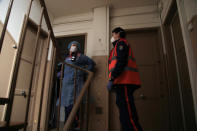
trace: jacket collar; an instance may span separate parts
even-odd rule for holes
[[[115,47],[117,43],[120,39],[117,40],[112,43],[114,47]]]

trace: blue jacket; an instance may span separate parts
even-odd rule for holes
[[[64,66],[64,75],[62,83],[61,103],[61,106],[68,107],[70,105],[74,104],[74,79],[75,69],[69,66],[65,65]],[[86,56],[82,54],[81,54],[79,55],[78,55],[75,62],[72,62],[70,57],[66,57],[65,62],[79,66],[88,70],[93,71],[95,64],[95,62],[93,60]],[[82,71],[78,70],[77,69],[76,86],[76,96],[78,96],[83,86],[86,73]],[[57,104],[58,106],[59,101],[58,99]]]

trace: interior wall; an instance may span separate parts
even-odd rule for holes
[[[15,41],[9,33],[8,30],[5,35],[4,42],[5,43],[2,48],[0,55],[0,73],[1,71],[0,76],[0,97],[7,97],[7,91],[9,86],[9,82],[11,78],[12,70],[14,62],[14,57],[16,53],[16,50],[12,47],[17,44],[16,43]],[[5,106],[1,105],[0,108],[0,120],[4,119],[3,118],[3,114]],[[2,31],[3,25],[0,21],[0,32]]]
[[[157,8],[157,6],[147,6],[143,7],[132,8],[118,9],[112,9],[110,13],[110,23],[111,29],[115,27],[120,26],[125,29],[130,29],[147,28],[158,27],[160,26],[159,21],[159,16]]]
[[[147,6],[143,7],[132,8],[118,9],[112,9],[110,12],[110,37],[111,35],[111,31],[116,27],[121,27],[126,30],[133,30],[137,29],[150,28],[159,27],[160,25],[160,20],[157,6]],[[112,48],[112,44],[110,44],[110,49]]]
[[[89,109],[91,112],[89,116],[89,130],[94,130],[95,127],[99,127],[98,131],[99,130],[105,130],[105,131],[109,130],[108,127],[108,118],[109,120],[108,114],[109,116],[108,109],[108,93],[106,89],[107,81],[108,75],[107,77],[107,72],[108,72],[107,68],[108,60],[107,62],[109,39],[108,35],[109,23],[109,7],[100,7],[94,9],[93,28],[92,26],[93,32],[93,40],[91,44],[92,48],[91,47],[93,58],[92,56],[93,60],[97,63],[96,68],[95,77],[92,81],[92,85],[89,91],[90,95],[89,100],[90,100]],[[88,46],[87,49],[89,49]]]
[[[89,12],[87,13],[80,14],[76,15],[68,16],[63,17],[55,18],[53,23],[53,27],[55,35],[56,36],[58,37],[63,36],[74,36],[82,34],[87,34],[87,48],[90,50],[87,50],[86,55],[91,56],[92,56],[91,47],[92,49],[93,35],[92,37],[93,33],[92,25],[93,23],[93,12]]]
[[[100,41],[96,44],[95,38],[96,39],[100,38],[100,40],[106,36],[106,35],[110,35],[110,33],[108,34],[102,33],[106,31],[106,27],[102,28],[101,29],[99,25],[103,25],[105,24],[106,20],[102,20],[103,23],[99,23],[99,20],[102,16],[98,14],[98,17],[94,16],[96,11],[94,8],[93,12],[90,12],[76,15],[60,17],[59,18],[55,18],[53,24],[53,28],[56,36],[74,35],[79,34],[87,33],[87,55],[91,57],[92,56],[105,54],[109,55],[108,54],[107,50],[106,52],[105,49],[109,48],[106,46],[105,41]],[[147,6],[145,7],[130,8],[120,9],[109,9],[110,26],[109,29],[113,29],[115,27],[120,26],[125,29],[131,29],[146,28],[159,27],[160,25],[159,17],[157,9],[157,6]],[[97,31],[102,32],[100,36],[96,36],[97,32]],[[110,41],[108,39],[106,42]]]

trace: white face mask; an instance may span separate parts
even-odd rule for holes
[[[111,37],[111,42],[112,44],[115,40],[114,37]]]
[[[75,46],[71,46],[70,51],[71,52],[76,52],[77,51],[77,47]]]

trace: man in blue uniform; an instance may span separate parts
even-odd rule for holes
[[[119,109],[120,119],[123,131],[142,131],[142,129],[139,123],[137,114],[134,102],[133,93],[135,90],[139,88],[141,83],[140,82],[139,74],[134,56],[131,48],[126,39],[125,40],[126,35],[125,31],[122,28],[118,27],[119,28],[115,28],[112,32],[112,37],[111,41],[114,47],[111,52],[109,58],[109,82],[106,88],[110,91],[114,88],[116,95],[116,103]]]

